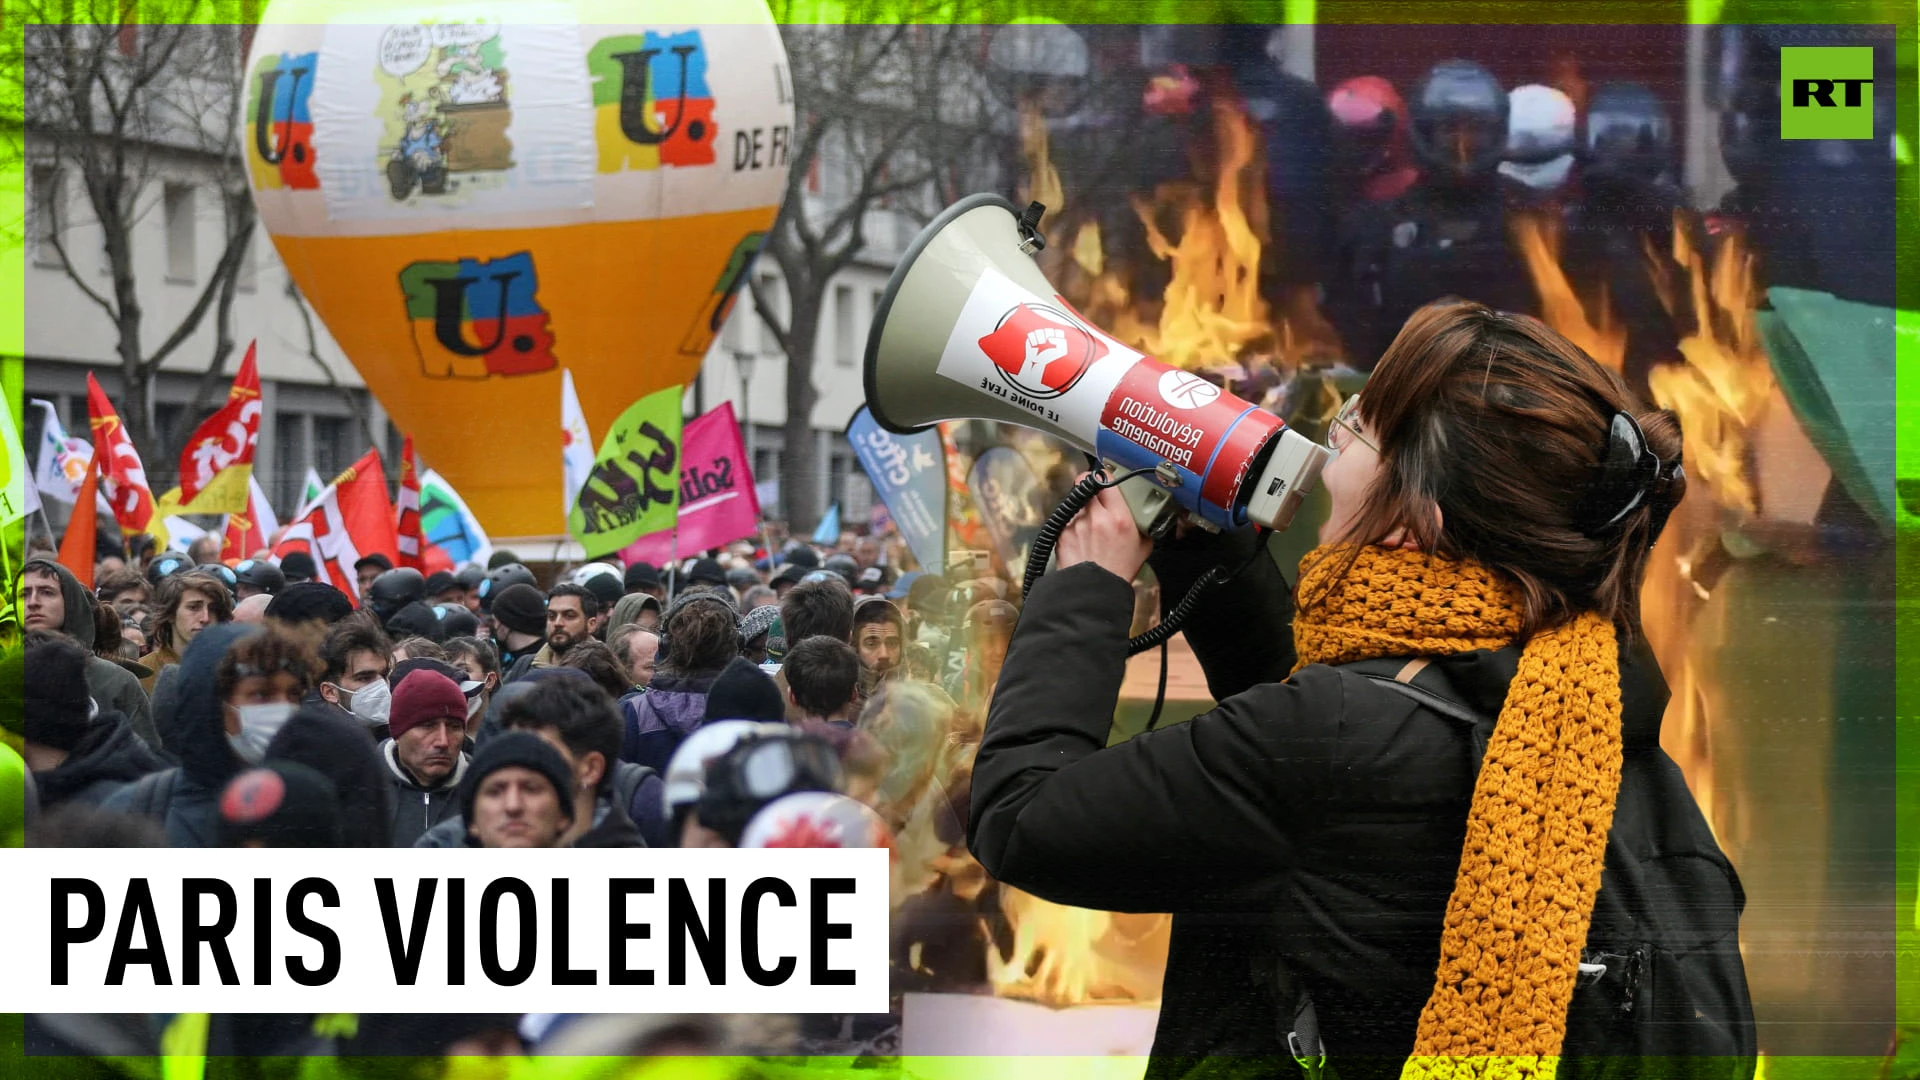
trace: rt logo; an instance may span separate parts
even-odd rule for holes
[[[1874,138],[1874,103],[1873,98],[1874,50],[1870,47],[1782,47],[1781,52],[1781,139],[1864,140]]]

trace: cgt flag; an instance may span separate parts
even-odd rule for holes
[[[673,527],[680,504],[679,473],[683,387],[673,386],[647,396],[631,405],[608,430],[587,480],[568,516],[568,529],[591,557],[620,550],[644,535]]]
[[[133,534],[147,531],[154,518],[154,501],[139,455],[109,399],[93,374],[87,375],[90,424],[96,453],[100,458],[100,487],[123,533]]]
[[[1042,485],[1027,458],[1012,447],[996,446],[981,452],[970,472],[970,491],[995,550],[1010,568],[1025,567],[1028,553],[1048,510],[1035,504]]]
[[[199,513],[247,513],[249,488],[262,408],[255,344],[250,344],[230,389],[227,402],[196,429],[183,448],[179,463],[181,505],[189,511]]]
[[[388,498],[385,474],[376,450],[369,450],[362,458],[333,480],[303,517],[288,526],[272,553],[277,560],[295,551],[308,552],[327,581],[357,600],[359,595],[354,563],[367,554],[379,553],[398,564],[398,549],[392,506]]]
[[[396,531],[400,566],[413,568],[427,574],[452,569],[454,564],[448,554],[434,546],[423,533],[421,480],[417,460],[414,454],[411,434],[404,437],[402,456],[402,477],[396,509],[397,513]]]
[[[687,424],[683,431],[680,480],[680,503],[675,528],[646,535],[619,552],[624,564],[641,561],[660,566],[675,559],[680,550],[701,551],[754,535],[759,525],[760,508],[739,428],[730,401]]]

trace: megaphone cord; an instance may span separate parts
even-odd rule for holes
[[[1072,487],[1043,524],[1031,545],[1022,588],[1023,596],[1029,593],[1043,573],[1061,534],[1074,517],[1102,490],[1138,476],[1153,474],[1153,469],[1138,469],[1116,478],[1108,478],[1102,469],[1091,472]],[[1271,530],[1256,526],[1256,548],[1244,563],[1230,572],[1217,565],[1208,569],[1158,624],[1128,641],[1128,657],[1163,644],[1181,630],[1205,591],[1238,577],[1266,551],[1265,539]]]

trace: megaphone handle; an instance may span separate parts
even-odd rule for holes
[[[1153,469],[1137,469],[1118,478],[1107,478],[1102,469],[1090,473],[1075,484],[1050,514],[1033,541],[1029,551],[1021,595],[1027,595],[1044,572],[1061,534],[1074,517],[1102,490],[1138,476],[1153,474]],[[1265,539],[1270,530],[1256,526],[1256,543],[1254,553],[1240,566],[1228,573],[1217,565],[1208,569],[1156,626],[1128,641],[1128,655],[1132,656],[1164,643],[1181,629],[1204,593],[1215,586],[1237,577],[1266,551]]]

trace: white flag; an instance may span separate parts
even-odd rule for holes
[[[298,520],[306,516],[314,507],[325,492],[328,484],[311,465],[306,470],[302,485],[302,494],[298,506],[292,520]]]
[[[572,513],[579,493],[586,483],[595,461],[595,447],[576,393],[570,369],[563,369],[561,412],[563,467],[563,515]]]
[[[250,492],[250,507],[249,511],[256,529],[264,536],[269,537],[280,528],[269,499],[260,484],[256,473],[249,478]]]
[[[34,452],[33,485],[41,495],[68,504],[74,503],[92,457],[92,448],[85,440],[74,438],[66,432],[52,403],[41,399],[32,399],[28,406],[41,415],[41,435]]]

